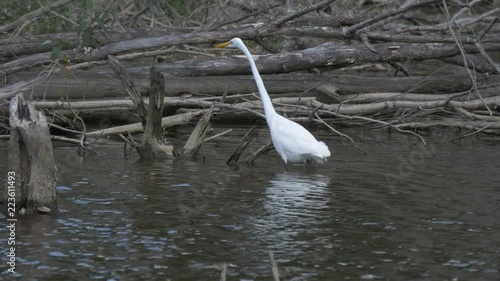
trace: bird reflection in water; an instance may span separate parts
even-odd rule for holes
[[[331,208],[327,207],[331,199],[331,193],[330,178],[323,175],[281,173],[271,180],[269,185],[265,192],[266,196],[262,206],[262,211],[255,218],[254,224],[259,231],[258,235],[260,240],[265,240],[274,247],[279,247],[282,249],[294,248],[304,240],[298,236],[307,234],[326,222],[331,215]]]

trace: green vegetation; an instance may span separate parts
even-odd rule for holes
[[[83,34],[84,41],[90,30],[105,27],[107,22],[108,23],[118,19],[123,26],[128,27],[146,26],[146,22],[141,22],[134,18],[146,13],[165,20],[176,25],[181,22],[186,23],[186,17],[188,16],[194,19],[192,23],[198,23],[202,16],[206,16],[205,12],[201,11],[198,1],[183,0],[139,1],[128,2],[123,0],[110,1],[98,0],[86,0],[82,1],[75,1],[33,19],[26,21],[22,26],[18,28],[18,34],[45,34],[65,32],[78,32]],[[6,0],[0,0],[0,22],[0,26],[9,23],[13,22],[28,13],[35,11],[40,8],[56,2],[55,0],[22,0],[18,1]],[[195,19],[192,13],[202,15]],[[204,3],[208,8],[210,3]],[[127,26],[123,23],[127,23],[133,26]]]
[[[64,6],[57,10],[58,16],[54,14],[46,14],[35,19],[27,22],[22,26],[21,33],[39,34],[50,33],[74,31],[74,24],[69,21],[74,15],[75,10],[81,10],[87,1],[75,1],[70,11],[69,6]],[[26,14],[54,2],[53,0],[41,0],[37,1],[27,0],[14,1],[4,0],[0,0],[0,22],[9,23],[14,21]],[[64,16],[68,20],[64,20],[59,16]]]

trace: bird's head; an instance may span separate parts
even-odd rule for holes
[[[214,46],[217,48],[242,48],[244,45],[243,41],[239,38],[236,37],[227,42],[221,43]]]

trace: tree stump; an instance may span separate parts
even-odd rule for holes
[[[165,82],[163,74],[159,72],[153,66],[150,70],[150,89],[149,110],[146,109],[146,105],[140,93],[137,89],[129,74],[116,57],[109,55],[108,59],[111,67],[122,83],[135,105],[135,107],[141,118],[144,133],[142,141],[136,148],[142,158],[161,158],[175,156],[177,159],[179,155],[173,146],[165,144],[161,139],[161,135],[163,108],[165,93]]]
[[[178,158],[178,154],[173,146],[163,143],[161,133],[162,124],[161,126],[165,93],[165,82],[163,74],[159,72],[153,67],[150,70],[150,77],[151,89],[149,101],[149,106],[146,125],[144,130],[144,134],[141,142],[137,147],[138,152],[142,158],[161,158],[174,156],[174,157]]]
[[[21,93],[10,100],[10,132],[9,155],[9,171],[15,172],[15,181],[16,213],[22,208],[25,208],[27,214],[36,213],[38,209],[53,210],[57,210],[56,183],[57,179],[56,175],[57,169],[55,163],[53,149],[50,135],[46,119],[43,113],[36,110],[33,105],[25,101]],[[7,188],[4,188],[3,195],[3,202],[7,202]]]

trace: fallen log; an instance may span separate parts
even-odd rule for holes
[[[438,101],[424,102],[402,101],[388,101],[365,104],[332,104],[326,105],[313,100],[312,104],[316,107],[321,107],[321,112],[331,112],[348,115],[364,115],[377,113],[388,109],[409,108],[430,109],[434,109],[442,107],[459,108],[470,110],[484,108],[485,104],[491,107],[500,108],[500,96],[494,96],[496,97],[484,98],[483,100],[459,101],[442,100]]]
[[[23,55],[50,52],[56,45],[64,49],[72,49],[78,47],[82,37],[76,32],[70,32],[68,33],[45,34],[37,35],[28,35],[19,37],[0,39],[0,57],[6,58],[13,56],[15,57]],[[152,27],[148,28],[126,28],[122,30],[114,30],[111,32],[102,29],[94,30],[92,35],[94,40],[101,45],[105,45],[122,41],[135,39],[161,36],[166,34],[183,33],[191,31],[193,29],[185,28],[173,28],[165,27],[157,28]]]
[[[342,67],[370,63],[403,62],[413,60],[423,60],[447,57],[459,55],[461,50],[453,43],[390,43],[374,44],[372,51],[362,44],[354,45],[341,45],[329,42],[319,46],[295,52],[266,55],[253,55],[260,74],[275,74],[306,70],[313,68],[336,67]],[[158,70],[174,76],[213,76],[249,74],[250,70],[244,56],[238,55],[229,57],[207,60],[191,60],[172,63],[158,64]],[[500,51],[500,42],[485,44],[484,48],[488,51]],[[472,45],[464,45],[465,52],[472,54],[480,52]],[[145,67],[131,68],[130,73],[141,73],[145,72]]]
[[[314,16],[306,14],[312,10],[306,10],[302,13],[282,18],[273,24],[263,26],[257,18],[257,24],[237,25],[232,25],[230,29],[222,30],[215,30],[228,23],[217,24],[208,27],[203,30],[192,28],[167,28],[162,25],[161,29],[151,27],[146,29],[138,30],[134,29],[120,30],[94,30],[92,35],[103,48],[94,55],[85,58],[72,53],[71,61],[90,59],[94,60],[99,56],[103,58],[107,56],[122,52],[128,52],[184,44],[190,44],[211,43],[214,38],[227,39],[238,36],[245,39],[263,38],[282,35],[344,39],[360,39],[361,35],[356,33],[360,29],[389,17],[397,15],[402,15],[408,11],[421,7],[423,2],[419,1],[414,4],[398,6],[393,10],[385,10],[381,13],[370,10],[362,10],[354,16],[347,16],[339,14],[332,15],[320,14]],[[412,26],[412,24],[391,26],[384,25],[380,28],[384,33],[371,31],[361,33],[365,36],[372,39],[397,41],[398,37],[390,32],[401,33],[407,33],[413,31],[444,31],[442,19],[438,19],[442,22],[436,25]],[[470,27],[481,20],[469,17],[455,18],[459,16],[458,12],[454,17],[454,21],[462,28],[465,36],[470,33]],[[69,42],[67,48],[75,48],[80,38],[77,33],[54,38],[54,40],[66,37]],[[33,12],[17,21],[2,27],[0,29],[9,30],[25,22],[25,18],[32,18]],[[15,45],[4,53],[8,56],[17,56],[24,53],[16,52],[17,49],[24,47]],[[453,42],[451,36],[441,36],[428,39],[423,42],[439,42],[437,39]],[[19,41],[19,45],[27,45],[31,43],[25,38],[14,38],[13,42]],[[477,16],[479,18],[485,18],[489,15],[493,15],[498,8]],[[51,10],[50,6],[54,7],[55,3],[38,11],[38,14]],[[43,39],[34,36],[33,40],[41,43],[53,38]],[[437,0],[426,2],[427,4],[441,2]],[[3,58],[2,49],[2,43],[0,40],[0,53]],[[487,38],[481,38],[485,42],[489,42]],[[69,2],[65,0],[56,2]],[[461,39],[464,43],[469,41]]]
[[[399,128],[413,128],[411,129],[420,128],[445,127],[459,128],[475,130],[480,129],[490,129],[490,130],[494,129],[497,131],[490,131],[494,133],[499,134],[500,124],[500,119],[494,122],[488,121],[477,121],[469,120],[465,121],[449,119],[446,119],[441,121],[421,122],[414,122],[403,124],[394,125]]]
[[[434,99],[434,95],[423,95],[409,96],[411,98],[404,98],[409,94],[399,93],[373,93],[373,95],[366,94],[360,95],[350,95],[340,103],[324,103],[312,97],[295,97],[279,98],[271,99],[278,112],[299,113],[298,108],[287,108],[290,106],[302,106],[302,109],[308,109],[321,108],[320,112],[325,112],[330,111],[342,114],[355,115],[370,114],[381,111],[385,109],[411,108],[432,109],[442,107],[457,108],[461,108],[469,110],[475,110],[483,108],[485,104],[495,107],[500,107],[500,96],[484,97],[483,101],[471,94],[459,96],[457,94],[437,95]],[[97,101],[73,102],[70,104],[62,102],[32,102],[37,108],[58,109],[67,109],[71,108],[79,111],[100,109],[106,111],[114,108],[118,111],[133,108],[133,103],[128,100],[110,100],[106,101]],[[211,107],[214,101],[193,98],[187,99],[173,98],[175,99],[165,99],[163,103],[167,106],[194,108],[198,107],[205,108]],[[259,98],[251,101],[231,102],[232,104],[218,103],[214,106],[217,108],[231,110],[262,109],[262,104]],[[144,103],[149,104],[148,99]],[[348,104],[347,100],[353,102]],[[420,98],[424,96],[429,98]],[[459,100],[452,99],[454,97]]]
[[[144,131],[141,122],[127,125],[118,126],[94,131],[87,133],[87,136],[98,136],[100,135],[105,136],[123,134],[129,133],[133,134],[137,133],[141,133]],[[188,124],[192,119],[197,117],[203,114],[207,110],[197,110],[197,111],[178,114],[173,116],[163,117],[161,123],[161,127],[168,127],[184,125]]]
[[[393,77],[360,76],[332,74],[327,73],[320,75],[302,73],[298,74],[262,75],[268,93],[276,95],[294,93],[303,93],[310,96],[316,96],[322,93],[330,94],[352,94],[386,92],[401,93],[444,94],[465,91],[471,89],[473,85],[467,75],[449,75]],[[74,71],[69,77],[61,74],[54,74],[50,78],[38,81],[31,85],[24,85],[19,90],[0,88],[0,98],[10,98],[18,92],[30,89],[30,96],[34,99],[58,99],[63,95],[71,100],[122,97],[127,96],[118,78],[112,73],[105,74],[80,71]],[[168,76],[169,83],[165,86],[166,96],[175,96],[180,94],[215,95],[221,95],[226,91],[230,94],[240,93],[240,94],[256,92],[257,90],[252,76],[240,76],[188,77],[180,77]],[[149,92],[149,74],[130,74],[132,80],[138,91],[143,95]],[[477,85],[496,85],[500,87],[500,74],[491,76],[477,76]],[[32,72],[28,73],[19,73],[14,76],[9,76],[6,82],[12,84],[25,80],[27,81],[37,77],[38,73]]]
[[[385,62],[401,62],[411,60],[421,60],[434,59],[458,55],[460,54],[460,48],[452,41],[445,43],[436,43],[430,38],[426,41],[434,43],[386,43],[374,44],[369,48],[362,44],[352,45],[339,45],[332,42],[325,43],[319,46],[295,52],[258,56],[254,57],[261,74],[284,73],[314,68],[351,66],[364,63]],[[180,76],[222,75],[243,74],[249,73],[248,65],[243,63],[245,59],[239,55],[234,57],[211,60],[192,60],[168,64],[161,64],[157,66],[159,71],[168,71],[171,75]],[[77,53],[71,50],[64,51],[60,54],[73,62],[81,62],[103,60],[109,55],[115,55],[120,53],[168,46],[170,44],[159,44],[164,37],[138,39],[107,45],[88,55]],[[0,65],[0,72],[9,73],[14,73],[40,64],[52,62],[52,52],[45,52],[17,59]],[[485,51],[500,51],[500,37],[496,37],[482,44]],[[472,40],[465,40],[462,48],[469,54],[479,53],[478,49],[472,44]],[[211,37],[210,39],[192,40],[202,44],[210,42],[215,38],[228,38],[220,35]],[[146,67],[129,70],[131,72],[144,72]],[[178,44],[183,44],[182,35],[176,34]]]
[[[165,98],[162,105],[171,107],[208,108],[212,106],[219,108],[242,110],[246,108],[262,108],[262,103],[256,96],[247,96],[243,98],[239,95],[234,96],[236,97],[226,96],[225,100],[230,103],[220,103],[214,104],[214,101],[220,101],[222,97],[200,98]],[[135,108],[133,101],[124,99],[119,100],[100,100],[67,102],[61,101],[36,101],[32,102],[37,109],[66,110],[70,110],[71,109],[80,112],[87,110],[96,110],[100,109],[105,110],[114,110],[121,111]],[[286,97],[272,99],[274,104],[305,104],[305,106],[317,98],[312,97]],[[147,98],[144,98],[145,105],[149,105],[151,99]],[[254,99],[251,101],[248,99]]]

